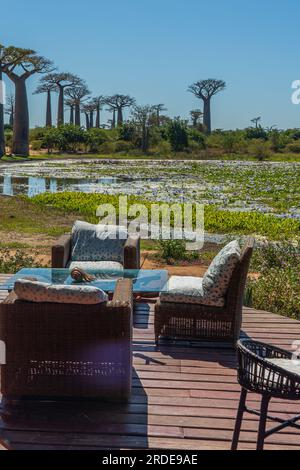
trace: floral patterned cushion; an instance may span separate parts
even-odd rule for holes
[[[92,286],[76,286],[56,285],[52,285],[45,283],[23,279],[21,279],[15,282],[14,289],[15,293],[19,299],[32,302],[47,302],[56,303],[79,304],[99,304],[108,300],[107,294],[100,289]]]
[[[107,225],[95,225],[80,221],[76,221],[73,225],[71,239],[71,261],[115,261],[120,263],[124,263],[124,246],[128,237],[128,234],[126,228],[121,226]]]
[[[123,265],[120,263],[112,261],[72,261],[68,266],[69,269],[72,269],[76,267],[84,270],[101,271],[123,271]]]
[[[209,305],[214,306],[223,307],[225,302],[224,298],[214,297],[206,297],[204,293],[202,283],[203,279],[199,277],[183,276],[171,276],[167,283],[164,287],[160,295],[160,300],[163,302],[186,303],[193,304]]]
[[[227,291],[231,277],[235,268],[241,257],[241,250],[238,242],[235,240],[226,245],[217,255],[212,262],[204,275],[202,284],[204,296],[208,299],[214,300],[219,298],[223,298]]]

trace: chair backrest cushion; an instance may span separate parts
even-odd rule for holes
[[[241,250],[238,241],[234,240],[226,245],[215,257],[207,270],[203,278],[202,286],[205,297],[212,300],[222,298],[225,296],[234,270],[241,258]]]
[[[71,261],[115,261],[124,264],[124,246],[128,237],[127,231],[125,227],[112,225],[95,225],[80,221],[76,221],[73,225],[71,237]]]
[[[23,300],[33,302],[37,302],[41,303],[46,302],[72,304],[83,304],[92,305],[102,303],[108,300],[107,294],[102,290],[92,286],[79,285],[52,285],[36,281],[32,281],[24,279],[17,280],[14,286],[14,290],[19,300]]]

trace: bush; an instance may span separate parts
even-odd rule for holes
[[[124,141],[125,140],[120,140],[115,143],[115,152],[129,152],[134,149],[134,146],[132,142]]]
[[[163,140],[157,144],[152,150],[154,153],[155,154],[167,158],[170,156],[171,152],[171,147],[170,142]]]
[[[16,251],[15,254],[11,254],[9,250],[5,249],[0,249],[0,271],[3,273],[15,273],[21,269],[25,267],[41,267],[41,265],[35,261],[32,257],[27,255],[23,251],[19,250]]]
[[[134,142],[136,137],[136,127],[134,123],[130,122],[126,123],[125,123],[120,127],[118,128],[119,132],[119,136],[121,140],[129,142]]]
[[[54,149],[56,149],[60,151],[75,152],[78,150],[80,144],[86,143],[86,134],[83,128],[74,125],[66,124],[67,125],[62,125],[57,128],[52,128],[46,129],[43,139],[43,147],[48,149],[49,152]]]
[[[257,248],[254,252],[251,269],[259,273],[257,279],[249,279],[245,297],[246,304],[258,309],[267,310],[282,315],[300,319],[300,285],[299,281],[300,271],[300,253],[298,245],[291,245],[284,243],[282,244],[268,244],[261,248]]]
[[[101,145],[109,140],[108,134],[107,133],[104,129],[92,128],[87,131],[86,132],[86,143],[89,148],[89,151],[95,153],[99,151]]]
[[[246,129],[246,134],[245,134],[247,139],[260,139],[267,140],[268,136],[267,137],[267,132],[260,126],[259,126],[256,128],[250,127]]]
[[[184,151],[188,146],[188,137],[187,128],[186,124],[182,121],[178,119],[174,119],[176,120],[171,121],[168,126],[168,135],[172,150],[176,152],[177,151]]]
[[[205,149],[206,147],[206,142],[204,134],[203,134],[197,130],[190,128],[188,132],[189,140],[198,144],[198,148],[201,149]]]
[[[99,146],[99,153],[104,154],[111,154],[115,152],[116,148],[116,143],[114,142],[109,141],[105,142]]]
[[[257,140],[253,140],[249,146],[249,154],[251,155],[259,161],[263,161],[264,160],[270,156],[270,150],[268,145],[265,141],[258,139]]]
[[[33,140],[31,143],[31,149],[35,151],[37,151],[41,150],[43,144],[43,140]]]
[[[294,153],[299,154],[300,152],[300,143],[294,142],[296,143],[291,143],[286,146],[286,150],[292,153]]]

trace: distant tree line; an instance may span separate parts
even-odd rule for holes
[[[37,74],[42,75],[34,94],[46,94],[46,104],[45,127],[53,128],[52,103],[52,94],[57,93],[57,112],[56,127],[66,125],[65,109],[69,109],[69,116],[67,120],[70,125],[81,126],[81,114],[85,115],[84,124],[86,130],[104,128],[114,129],[124,125],[124,111],[127,107],[132,109],[132,120],[139,127],[141,134],[141,150],[148,151],[150,138],[149,131],[150,126],[160,127],[170,119],[162,113],[168,110],[163,103],[141,106],[137,105],[135,99],[129,95],[117,94],[110,96],[101,95],[93,96],[84,80],[69,72],[57,72],[51,60],[39,55],[33,50],[10,46],[6,47],[0,44],[0,81],[4,73],[13,83],[16,92],[8,98],[6,109],[0,102],[0,159],[5,153],[4,113],[9,114],[9,124],[13,130],[11,146],[11,154],[25,156],[29,156],[29,115],[26,82],[32,76]],[[191,111],[192,127],[198,127],[205,134],[209,135],[211,131],[211,98],[226,87],[224,81],[212,79],[198,81],[187,89],[203,102],[203,112],[198,109]],[[101,122],[101,113],[105,105],[108,112],[112,113],[108,123]],[[173,126],[179,130],[180,119],[176,118]],[[179,146],[183,148],[185,138]]]

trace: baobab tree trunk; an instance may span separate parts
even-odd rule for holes
[[[12,105],[9,119],[9,123],[12,128],[14,124],[14,106]]]
[[[96,110],[96,120],[95,127],[98,128],[100,127],[100,107],[98,106]]]
[[[90,128],[93,128],[94,126],[94,115],[93,111],[90,111]]]
[[[5,156],[5,143],[4,124],[4,102],[3,104],[4,96],[1,95],[5,93],[3,87],[0,93],[0,159],[4,154]],[[2,81],[2,71],[0,67],[0,84],[1,88],[3,86]]]
[[[72,104],[70,107],[70,124],[73,125],[74,123],[74,107]]]
[[[57,122],[57,126],[63,125],[64,123],[64,87],[59,84],[58,85],[59,89],[58,108]]]
[[[203,123],[205,128],[205,132],[208,134],[212,133],[211,132],[211,115],[210,102],[210,98],[203,100],[204,102],[204,108],[203,113],[204,111],[203,119]]]
[[[13,131],[12,153],[16,155],[25,156],[29,156],[29,119],[28,104],[26,86],[26,80],[21,77],[14,77],[13,80],[15,87],[15,115]]]
[[[86,129],[88,130],[90,127],[89,117],[88,113],[85,113],[86,123]]]
[[[47,98],[46,115],[46,127],[52,127],[52,118],[51,101],[51,94],[50,90],[47,90]]]
[[[79,126],[81,125],[80,118],[80,103],[76,103],[75,106],[75,125]]]
[[[117,118],[117,125],[120,126],[123,124],[123,115],[122,108],[119,107],[118,109]]]
[[[159,128],[160,124],[160,113],[158,109],[157,111],[157,125]]]
[[[111,128],[114,129],[116,125],[116,111],[117,110],[113,109],[113,114],[112,119]]]

